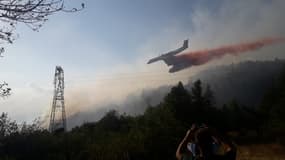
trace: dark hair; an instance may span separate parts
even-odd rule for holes
[[[213,154],[212,151],[212,142],[213,144],[212,134],[209,128],[205,127],[203,128],[201,128],[196,131],[195,137],[197,145],[202,153],[202,154],[204,157],[208,157],[212,155]]]

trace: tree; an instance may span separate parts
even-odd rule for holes
[[[1,0],[0,3],[0,21],[2,22],[2,26],[0,28],[0,39],[2,43],[5,42],[12,43],[15,38],[13,32],[15,29],[17,24],[19,23],[23,23],[35,31],[39,31],[37,30],[42,26],[44,22],[48,20],[47,17],[55,13],[60,11],[67,12],[74,12],[80,10],[85,7],[83,3],[80,9],[75,8],[71,9],[66,9],[65,7],[64,0]]]
[[[11,44],[17,37],[14,32],[18,23],[22,23],[26,25],[34,31],[38,31],[42,26],[48,19],[48,16],[60,11],[65,12],[75,12],[83,9],[85,4],[81,3],[81,8],[77,8],[67,9],[65,6],[64,0],[0,0],[0,23],[1,21],[0,30],[0,44],[9,43]],[[7,82],[0,85],[0,97],[6,96],[10,94],[11,88],[3,88],[7,86]],[[0,56],[5,51],[4,47],[0,47]]]
[[[11,134],[18,132],[18,126],[16,122],[15,121],[11,121],[9,118],[7,113],[2,113],[0,116],[0,138],[2,138]]]
[[[116,131],[120,129],[120,120],[118,112],[115,110],[111,110],[107,112],[103,118],[99,121],[99,125],[100,125],[102,129],[109,131]]]
[[[10,92],[11,88],[6,87],[9,85],[5,82],[2,84],[0,84],[0,97],[4,97],[10,95]]]
[[[191,108],[192,102],[190,93],[186,90],[181,82],[179,82],[177,86],[174,86],[171,90],[169,94],[168,93],[164,99],[164,105],[169,107],[175,114],[175,117],[183,122],[188,122],[192,120],[193,119],[189,118],[189,113],[190,115],[192,111]]]
[[[205,105],[209,106],[210,107],[214,105],[215,103],[214,94],[212,90],[211,89],[210,85],[207,85],[206,88],[204,95],[205,101]]]
[[[196,105],[198,107],[203,107],[204,103],[203,92],[202,88],[202,84],[200,80],[196,80],[198,81],[195,81],[193,85],[195,85],[191,88],[192,92],[192,98],[194,105]]]

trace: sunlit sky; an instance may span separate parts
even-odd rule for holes
[[[49,21],[37,33],[21,23],[15,31],[20,37],[11,45],[6,45],[4,56],[0,61],[1,81],[6,81],[12,89],[12,96],[0,100],[0,111],[5,112],[18,121],[30,121],[36,117],[46,115],[50,109],[53,93],[53,78],[56,64],[62,66],[65,72],[66,91],[66,109],[69,114],[79,111],[83,112],[88,108],[96,108],[96,104],[119,99],[142,88],[153,87],[184,80],[204,67],[194,67],[176,74],[167,74],[168,68],[161,62],[151,65],[145,65],[148,59],[181,46],[183,39],[190,39],[190,50],[214,47],[223,44],[239,42],[245,40],[252,40],[269,36],[283,36],[285,32],[284,14],[285,0],[253,0],[249,2],[245,0],[236,1],[226,0],[81,0],[66,0],[67,7],[80,7],[81,2],[85,3],[86,8],[82,11],[75,13],[59,13],[49,17]],[[248,60],[272,59],[278,57],[283,58],[281,51],[285,48],[281,45],[261,50],[264,54],[258,53],[249,54],[243,57],[227,57],[211,64],[214,65],[228,63],[235,61]],[[270,50],[274,50],[273,54],[266,54]],[[129,79],[121,77],[125,74]],[[153,79],[159,77],[154,83]]]

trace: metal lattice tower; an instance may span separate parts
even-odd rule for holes
[[[54,83],[54,95],[53,100],[51,113],[50,117],[50,121],[49,128],[50,132],[65,131],[66,131],[66,116],[65,112],[64,95],[64,72],[61,66],[56,66],[55,72]]]

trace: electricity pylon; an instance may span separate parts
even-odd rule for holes
[[[55,132],[66,131],[66,116],[65,112],[64,93],[64,72],[61,66],[56,66],[55,72],[54,83],[54,95],[53,100],[51,113],[50,118],[49,131],[51,132]]]

